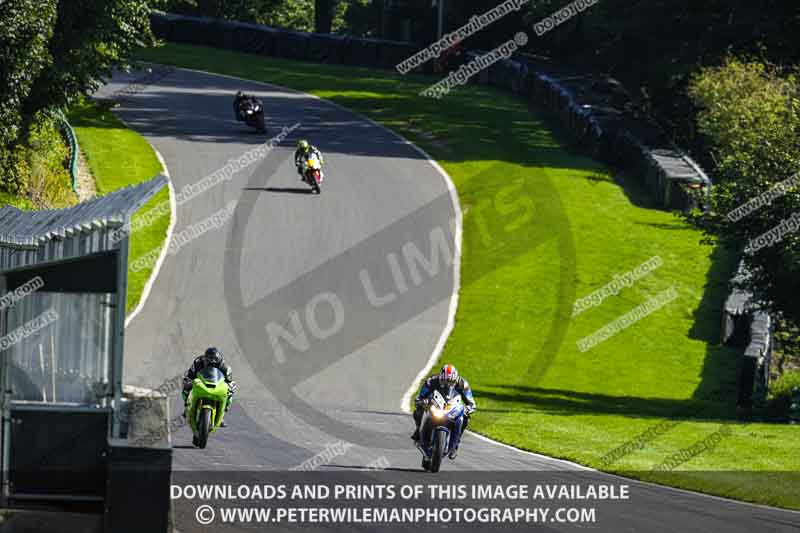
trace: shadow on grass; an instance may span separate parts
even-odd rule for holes
[[[112,101],[94,100],[92,103],[80,102],[70,108],[68,115],[68,119],[72,127],[87,128],[96,128],[101,129],[116,128],[116,121],[111,122],[103,114],[111,112],[115,105]]]
[[[614,180],[608,175],[604,175],[597,173],[599,174],[594,174],[586,176],[585,179],[595,184],[600,183],[614,183]]]
[[[507,404],[511,408],[505,409],[482,408],[482,411],[496,413],[512,413],[539,412],[562,416],[593,414],[606,414],[648,418],[673,418],[703,420],[730,420],[734,418],[735,410],[731,405],[707,400],[693,399],[684,400],[611,395],[596,393],[586,393],[567,390],[525,386],[492,384],[493,390],[477,390],[476,396]]]
[[[707,272],[702,298],[694,313],[694,321],[688,334],[690,338],[706,343],[706,352],[700,377],[700,382],[690,398],[683,399],[646,398],[631,396],[622,396],[518,385],[495,384],[489,385],[489,389],[477,391],[478,396],[508,405],[508,409],[484,408],[486,412],[502,413],[542,412],[557,415],[607,414],[624,416],[702,420],[736,420],[736,377],[740,356],[739,350],[720,344],[720,330],[722,319],[722,309],[728,290],[728,280],[732,274],[735,264],[735,255],[729,250],[719,246],[711,252],[711,266]]]
[[[677,221],[673,223],[662,223],[642,222],[634,221],[635,224],[640,225],[647,226],[661,230],[675,231],[674,230],[686,231],[688,226],[684,223]]]
[[[702,298],[694,313],[693,325],[689,333],[690,338],[706,343],[706,355],[701,373],[701,380],[693,395],[695,399],[703,398],[721,401],[733,406],[737,401],[736,386],[737,370],[741,354],[739,350],[721,344],[721,332],[724,302],[728,294],[728,280],[732,277],[735,267],[735,254],[722,246],[716,246],[711,255],[711,267],[707,273]]]
[[[503,401],[530,403],[540,410],[556,412],[565,415],[594,412],[602,412],[626,415],[706,419],[712,418],[735,419],[736,375],[740,355],[734,349],[720,344],[720,329],[722,322],[722,309],[728,293],[728,282],[736,266],[734,253],[718,245],[711,253],[711,266],[707,272],[701,301],[693,313],[694,321],[688,337],[706,343],[706,352],[700,381],[691,399],[681,400],[652,399],[610,396],[533,388],[506,393],[486,392],[481,395]],[[613,182],[619,186],[631,204],[644,209],[664,210],[653,194],[639,177],[627,170],[606,167],[611,178],[605,177],[601,171],[583,178],[594,184]],[[576,157],[580,157],[580,147],[575,144],[562,124],[549,114],[542,114],[541,110],[530,108],[535,115],[541,116],[557,141],[565,147],[563,153],[576,150]],[[686,231],[691,226],[676,214],[673,223],[631,222],[650,227],[655,231]]]

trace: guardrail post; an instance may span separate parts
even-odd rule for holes
[[[791,395],[791,400],[789,414],[789,418],[790,424],[800,424],[800,386],[792,388]]]
[[[112,438],[119,438],[121,427],[120,415],[122,406],[123,378],[123,357],[127,294],[127,278],[129,243],[129,236],[127,235],[120,241],[117,253],[117,269],[116,288],[117,292],[114,310],[114,330],[111,366],[111,372],[113,403],[113,419],[111,433]]]

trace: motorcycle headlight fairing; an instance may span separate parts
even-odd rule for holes
[[[438,407],[432,407],[431,410],[431,414],[436,418],[441,418],[446,415],[447,412],[445,410],[437,408]]]

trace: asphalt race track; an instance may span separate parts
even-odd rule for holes
[[[203,221],[216,220],[215,226],[186,240],[175,254],[167,254],[145,306],[126,331],[125,383],[155,388],[179,374],[209,345],[219,346],[231,365],[239,388],[234,407],[226,419],[228,427],[211,436],[207,450],[193,449],[190,431],[183,426],[173,434],[175,476],[188,471],[213,471],[244,479],[265,479],[264,471],[287,471],[338,443],[348,448],[319,467],[321,472],[358,472],[384,482],[411,482],[432,479],[420,469],[420,456],[408,437],[414,427],[410,416],[401,411],[401,398],[430,358],[446,326],[453,288],[454,207],[443,175],[413,147],[390,132],[325,101],[276,87],[185,70],[177,70],[124,96],[116,113],[163,155],[176,192],[198,182],[286,129],[297,125],[282,142],[257,161],[178,206],[174,236]],[[611,505],[595,525],[539,527],[541,531],[721,532],[788,531],[800,529],[800,514],[728,501],[594,473],[568,463],[517,451],[467,434],[457,461],[444,463],[442,471],[525,472],[526,479],[556,479],[564,484],[590,480],[631,484],[631,501]],[[297,139],[307,138],[324,152],[326,177],[321,196],[311,195],[295,173],[292,156]],[[237,89],[261,96],[267,111],[268,134],[259,134],[234,120],[231,103]],[[192,509],[176,505],[176,527],[180,532],[205,531],[193,521]],[[98,94],[104,97],[129,87],[135,76],[120,74]],[[171,416],[179,415],[178,390],[174,390]],[[413,262],[415,250],[430,260]],[[353,531],[345,524],[325,531]]]

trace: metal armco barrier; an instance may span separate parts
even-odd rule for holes
[[[69,170],[71,178],[71,184],[73,191],[76,191],[79,160],[79,146],[77,137],[73,129],[69,123],[66,117],[62,112],[57,115],[57,120],[60,128],[66,137],[68,141],[70,152]]]

